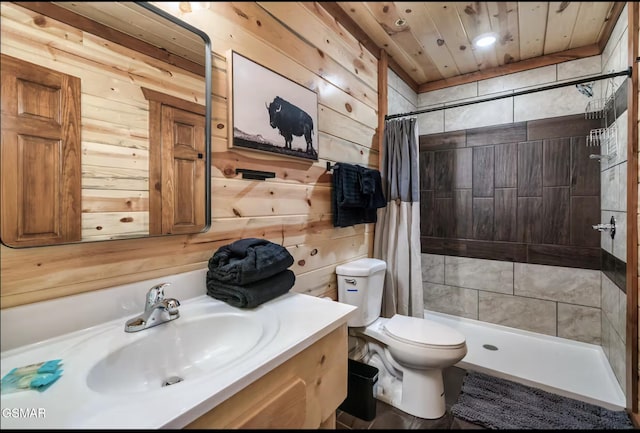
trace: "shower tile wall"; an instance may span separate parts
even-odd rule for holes
[[[594,344],[601,344],[601,273],[597,270],[519,263],[422,253],[424,303],[427,309],[444,313]]]
[[[627,213],[627,106],[627,80],[623,77],[617,77],[612,83],[603,81],[599,94],[604,98],[615,92],[615,108],[607,111],[607,126],[615,126],[617,134],[617,152],[615,157],[601,164],[601,222],[607,223],[613,215],[616,219],[616,233],[613,240],[607,232],[601,234],[602,262],[602,313],[601,317],[602,339],[602,347],[623,390],[626,389],[625,347],[626,335],[626,283]],[[626,69],[629,65],[628,52],[628,27],[626,18],[628,13],[626,5],[601,55],[602,72],[607,73]],[[601,149],[601,153],[606,154],[606,149]]]
[[[387,69],[387,94],[388,114],[397,114],[415,111],[417,106],[417,95],[392,69]]]

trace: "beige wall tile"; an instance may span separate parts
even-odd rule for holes
[[[550,300],[586,306],[600,307],[601,297],[600,287],[601,283],[600,271],[555,266],[515,263],[514,294],[533,298]]]
[[[423,282],[423,296],[425,309],[429,310],[478,320],[478,291],[476,290]]]
[[[441,284],[444,284],[444,256],[442,255],[431,254],[421,253],[422,281]]]
[[[594,74],[601,74],[602,60],[600,55],[599,55],[589,57],[570,61],[557,64],[557,78],[559,81],[566,80],[572,80],[581,77],[588,76]]]
[[[558,303],[557,308],[557,316],[558,324],[557,329],[558,337],[560,337],[592,344],[601,345],[601,311],[599,308],[587,307],[562,303]]]
[[[501,261],[459,257],[445,256],[445,284],[455,286],[496,292],[513,294],[513,263]]]
[[[601,172],[601,209],[606,210],[618,210],[619,192],[619,165],[616,165]]]
[[[444,110],[437,111],[417,115],[418,133],[420,135],[432,134],[436,133],[440,133],[444,132]]]
[[[619,294],[620,290],[614,282],[603,273],[602,274],[601,308],[603,313],[607,318],[611,326],[619,315]]]
[[[627,312],[627,300],[626,293],[619,289],[619,307],[617,319],[617,323],[613,325],[624,344],[626,341],[626,334]]]
[[[626,161],[618,165],[619,169],[618,186],[618,206],[617,210],[624,212],[628,211],[627,210],[627,163]]]
[[[418,97],[417,93],[396,74],[392,69],[388,69],[388,87],[392,88],[403,96],[407,100],[412,104],[414,111],[418,104]]]
[[[521,297],[481,291],[479,293],[479,320],[511,327],[554,336],[556,335],[556,302]]]
[[[601,315],[601,345],[606,356],[609,360],[610,352],[611,342],[611,337],[612,327],[606,315],[603,312]]]
[[[415,106],[400,93],[392,88],[388,88],[388,114],[399,114],[404,113],[411,112],[415,110]]]
[[[551,65],[501,76],[484,80],[478,81],[478,95],[487,95],[501,92],[509,90],[517,90],[527,87],[541,85],[547,85],[556,81],[556,65]]]
[[[446,103],[474,97],[478,96],[477,91],[477,82],[474,82],[465,84],[449,87],[433,91],[418,94],[418,107],[422,108],[436,104]]]
[[[445,110],[445,131],[452,131],[487,126],[510,123],[514,122],[513,107],[513,99],[511,97],[492,101],[473,104],[461,107],[453,108]]]
[[[581,94],[573,85],[556,89],[537,92],[519,96],[515,96],[513,104],[514,110],[513,121],[517,122],[576,114],[581,114],[585,112],[585,108],[589,101],[588,97]]]
[[[626,350],[624,342],[614,333],[612,333],[610,341],[610,348],[609,359],[611,366],[618,381],[623,390],[626,392],[626,370],[625,366]]]

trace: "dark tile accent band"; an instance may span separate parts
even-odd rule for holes
[[[525,244],[506,242],[501,242],[470,240],[421,236],[421,245],[422,253],[467,257],[517,262],[526,262],[527,253]]]
[[[510,124],[475,128],[466,130],[466,146],[474,146],[502,144],[523,141],[527,141],[527,127],[526,122],[521,122]]]
[[[600,247],[583,247],[518,243],[444,238],[421,236],[421,250],[424,253],[505,261],[556,266],[600,270],[601,264]]]
[[[527,263],[550,265],[578,268],[600,270],[599,247],[592,247],[553,245],[545,245],[529,244],[527,247]]]
[[[466,134],[464,130],[433,134],[423,135],[419,136],[419,150],[422,151],[430,150],[447,149],[459,147],[465,147]]]
[[[605,127],[608,127],[616,121],[627,109],[627,100],[628,86],[627,84],[628,80],[624,80],[620,85],[616,91],[613,105],[609,102],[605,108],[606,113],[605,120],[606,124]]]
[[[590,131],[602,127],[602,119],[586,119],[583,113],[578,115],[572,115],[528,121],[527,124],[527,141],[578,136],[588,136]]]
[[[612,281],[626,294],[626,263],[616,257],[605,250],[601,248],[601,271]]]

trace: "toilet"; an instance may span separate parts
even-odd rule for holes
[[[467,353],[465,336],[454,329],[427,319],[405,316],[397,314],[390,318],[380,317],[386,266],[386,262],[372,258],[363,258],[336,266],[339,302],[357,306],[355,314],[347,323],[349,330],[349,358],[377,367],[379,371],[377,384],[374,388],[375,397],[407,413],[421,418],[434,419],[442,417],[446,412],[442,370],[459,362]]]

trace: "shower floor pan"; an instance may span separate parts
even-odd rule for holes
[[[625,396],[601,346],[560,338],[431,311],[425,309],[425,317],[458,330],[466,336],[468,353],[456,366],[493,375],[568,397],[605,407],[614,410],[623,410],[626,404]]]

